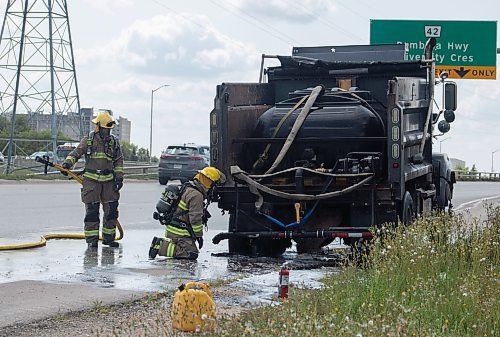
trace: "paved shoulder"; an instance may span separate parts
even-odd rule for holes
[[[20,281],[8,283],[0,284],[0,306],[1,310],[0,321],[0,327],[4,327],[10,325],[18,323],[26,323],[46,318],[52,316],[73,311],[78,311],[93,308],[96,304],[105,305],[110,305],[138,299],[144,296],[144,292],[131,291],[106,288],[96,288],[84,285],[66,284],[58,284],[35,281]]]

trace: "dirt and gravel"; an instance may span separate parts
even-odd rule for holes
[[[141,299],[108,306],[102,305],[98,302],[89,310],[60,313],[47,318],[27,323],[20,323],[0,328],[0,337],[26,337],[30,336],[45,337],[57,337],[120,336],[169,336],[175,333],[171,329],[170,308],[174,296],[174,292],[147,294]],[[244,290],[223,284],[212,288],[213,296],[216,301],[218,318],[235,316],[246,308],[240,304],[240,299],[247,294]]]

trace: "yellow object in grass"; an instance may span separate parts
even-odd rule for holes
[[[214,329],[216,316],[216,307],[210,290],[208,284],[200,282],[190,282],[181,285],[175,295],[172,305],[171,315],[173,328],[179,330],[187,332],[193,332],[210,331]]]

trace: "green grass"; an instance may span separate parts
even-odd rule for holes
[[[348,265],[338,273],[330,275],[324,279],[325,288],[318,290],[305,290],[291,287],[288,301],[278,305],[266,306],[244,311],[238,316],[219,320],[216,331],[204,334],[208,336],[329,336],[440,336],[445,337],[500,336],[500,206],[486,207],[487,221],[469,221],[460,216],[441,215],[418,219],[411,227],[387,228],[375,233],[375,238],[370,247],[370,254],[362,257],[362,268],[357,264]],[[170,315],[165,299],[171,299],[174,292],[154,293],[141,301],[158,310],[146,311],[123,322],[113,331],[112,336],[176,336],[193,335],[172,332],[169,325]],[[110,309],[97,299],[88,313],[92,316],[109,315]],[[227,287],[226,281],[220,279],[213,282],[212,287]],[[66,314],[57,314],[55,320],[65,320]]]
[[[371,254],[365,260],[366,267],[362,269],[355,266],[349,266],[339,274],[329,276],[324,281],[327,287],[322,290],[305,290],[291,289],[290,301],[279,307],[267,306],[245,313],[235,320],[221,322],[215,336],[426,336],[500,336],[500,295],[499,280],[500,244],[500,208],[489,207],[488,212],[488,221],[484,223],[468,223],[461,217],[452,218],[446,215],[418,220],[407,229],[399,228],[392,230],[383,238],[378,235],[371,249]]]
[[[386,228],[376,233],[369,254],[342,269],[339,273],[330,275],[323,280],[325,288],[318,290],[307,290],[291,287],[288,301],[277,305],[264,306],[251,310],[246,310],[236,317],[227,317],[218,321],[216,331],[203,334],[209,336],[375,336],[437,336],[447,337],[484,336],[500,336],[500,286],[499,277],[500,255],[500,207],[488,206],[487,211],[487,221],[467,221],[461,216],[442,215],[419,219],[408,228]],[[168,306],[162,304],[157,312],[148,314],[148,319],[132,318],[118,330],[114,331],[113,336],[175,336],[192,335],[171,331]],[[226,286],[224,282],[215,281],[214,286]],[[93,311],[100,311],[100,306],[96,304]]]

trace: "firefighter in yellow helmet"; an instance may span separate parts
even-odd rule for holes
[[[196,245],[201,249],[203,244],[203,227],[210,215],[206,212],[205,202],[212,187],[217,183],[223,179],[223,175],[216,167],[205,167],[196,174],[193,180],[181,185],[177,202],[171,205],[176,208],[172,210],[172,216],[164,222],[159,218],[160,222],[166,225],[165,238],[154,237],[149,252],[149,258],[154,259],[157,255],[180,259],[187,259],[196,260],[198,256],[199,251]]]
[[[79,144],[66,158],[62,166],[68,170],[83,156],[85,156],[85,167],[83,175],[83,186],[81,192],[81,197],[86,209],[84,221],[84,232],[89,248],[96,248],[98,244],[100,219],[99,210],[102,203],[104,212],[102,232],[103,244],[115,248],[120,246],[115,240],[115,236],[118,216],[118,201],[120,196],[119,192],[123,185],[123,157],[119,141],[110,133],[116,123],[112,116],[105,112],[101,112],[92,121],[95,125],[95,129],[82,139]]]

